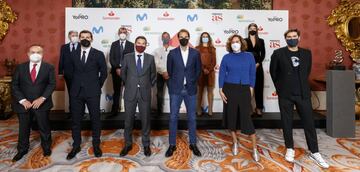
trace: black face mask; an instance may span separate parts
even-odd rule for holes
[[[186,46],[188,43],[189,39],[183,38],[179,40],[181,46]]]
[[[252,30],[248,32],[250,33],[248,34],[252,35],[256,35],[257,32],[253,30]]]
[[[89,40],[85,39],[84,39],[80,41],[80,44],[84,47],[89,47],[91,44]]]

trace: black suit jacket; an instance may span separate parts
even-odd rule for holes
[[[58,74],[61,75],[65,75],[63,76],[71,80],[72,74],[72,65],[71,58],[70,43],[68,43],[61,46],[59,62],[58,67]],[[76,49],[77,51],[80,47],[80,43],[78,43]]]
[[[26,111],[24,107],[18,102],[24,98],[31,102],[40,97],[45,97],[46,99],[44,102],[37,110],[41,111],[45,111],[50,110],[53,106],[52,98],[52,94],[56,86],[55,71],[53,66],[43,61],[40,66],[38,74],[34,84],[31,79],[29,66],[29,62],[27,62],[17,65],[16,69],[12,78],[12,84],[11,82],[13,99],[12,106],[14,112],[19,113],[25,113]]]
[[[292,75],[297,75],[293,72],[293,68],[291,58],[286,55],[288,47],[284,47],[278,49],[274,51],[271,57],[270,68],[270,73],[276,89],[277,93],[279,97],[288,98],[292,97],[292,87],[291,89],[292,81]],[[300,66],[299,64],[300,87],[303,98],[310,98],[311,96],[310,86],[308,80],[309,76],[311,72],[312,60],[312,56],[311,51],[307,49],[299,48],[299,60]]]
[[[125,46],[123,51],[123,55],[121,55],[120,50],[120,41],[118,40],[112,43],[110,50],[110,63],[112,68],[111,70],[112,74],[114,74],[116,70],[116,69],[121,68],[120,63],[121,65],[124,59],[124,56],[129,53],[133,53],[134,51],[134,44],[131,42],[127,40],[126,39]]]
[[[106,79],[107,75],[107,67],[104,54],[100,51],[96,49],[91,47],[85,66],[81,61],[81,48],[77,49],[72,55],[72,59],[73,71],[72,73],[73,77],[72,83],[70,91],[70,96],[78,96],[80,89],[84,89],[85,93],[88,97],[92,97],[97,96],[101,94],[101,89]]]

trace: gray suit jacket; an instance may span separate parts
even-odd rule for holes
[[[136,97],[136,93],[138,89],[138,84],[140,87],[140,94],[142,98],[142,100],[146,101],[150,101],[151,99],[151,87],[155,84],[156,80],[156,69],[155,65],[154,56],[150,55],[151,54],[144,53],[144,59],[142,71],[140,75],[138,75],[136,67],[135,55],[134,51],[133,53],[129,53],[124,56],[124,58],[122,66],[121,76],[125,84],[124,96],[124,100],[127,101],[131,101],[135,99]]]

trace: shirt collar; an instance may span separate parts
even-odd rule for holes
[[[30,67],[33,67],[34,64],[37,64],[36,68],[37,67],[39,67],[41,65],[42,61],[40,61],[36,63],[30,61]]]
[[[144,51],[143,53],[139,53],[135,51],[136,58],[139,54],[140,55],[143,57],[144,55]]]
[[[91,48],[92,47],[89,47],[85,48],[87,47],[82,47],[81,49],[81,53],[82,55],[83,51],[86,51],[86,54],[88,54]]]

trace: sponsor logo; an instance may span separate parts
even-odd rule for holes
[[[236,16],[238,17],[236,17],[239,23],[240,22],[249,22],[250,23],[255,22],[255,20],[251,20],[246,18],[244,15],[240,14],[238,15]]]
[[[108,39],[105,39],[101,40],[101,43],[102,47],[107,48],[111,47],[110,42]]]
[[[220,38],[216,38],[214,41],[215,45],[215,47],[225,47],[226,45],[222,42]]]
[[[106,20],[118,20],[121,18],[115,15],[117,14],[112,11],[111,11],[106,15],[108,16],[104,16],[103,19]]]
[[[203,30],[203,28],[201,27],[197,27],[196,26],[195,31],[200,32],[204,31]]]
[[[137,14],[136,16],[136,20],[139,21],[143,21],[148,20],[148,16],[147,13],[143,13],[141,16],[141,14]]]
[[[268,18],[268,21],[271,22],[282,22],[283,20],[283,18],[281,17],[273,16],[272,18]]]
[[[223,17],[222,13],[212,13],[212,17],[211,20],[215,22],[219,22],[223,21]]]
[[[269,34],[261,25],[260,27],[259,25],[258,30],[259,35],[268,35]]]
[[[174,20],[175,18],[170,16],[170,14],[166,11],[161,15],[163,16],[156,18],[159,20]]]
[[[198,15],[196,14],[192,14],[194,15],[187,15],[187,21],[189,22],[193,22],[198,20]]]
[[[161,32],[153,32],[151,31],[151,27],[150,26],[146,26],[144,27],[143,28],[144,34],[147,35],[160,35],[163,33]]]
[[[276,91],[273,91],[271,94],[271,96],[266,96],[266,99],[269,100],[277,100],[278,99],[278,95],[277,95]]]
[[[76,15],[72,15],[73,19],[78,20],[78,19],[83,20],[87,20],[89,18],[88,15],[85,15],[80,13],[80,15],[79,13],[76,17]]]
[[[280,40],[270,40],[269,44],[270,48],[280,48]]]
[[[104,30],[103,26],[99,26],[99,27],[94,26],[92,29],[92,33],[95,34],[103,33],[104,31]]]
[[[224,30],[224,34],[228,34],[226,35],[232,34],[230,35],[234,34],[238,34],[239,32],[239,30],[230,28],[231,29],[228,29]]]

